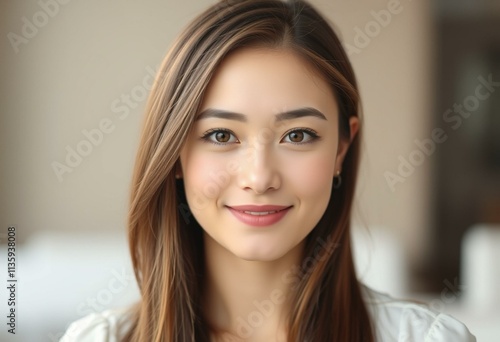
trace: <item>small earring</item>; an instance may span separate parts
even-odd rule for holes
[[[181,174],[177,174],[176,172],[175,177],[177,179],[181,179],[182,177],[182,175]]]
[[[339,189],[342,183],[341,172],[339,169],[336,174],[336,176],[334,176],[334,180],[333,185],[334,189]]]

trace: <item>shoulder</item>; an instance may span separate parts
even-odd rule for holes
[[[415,303],[410,301],[398,300],[387,295],[373,290],[362,284],[363,295],[368,308],[372,316],[378,341],[395,341],[402,342],[419,341],[432,342],[445,341],[468,342],[475,342],[476,338],[471,334],[466,326],[456,319],[449,315],[437,312],[428,308],[424,305]]]
[[[119,309],[111,309],[96,313],[92,313],[77,320],[71,323],[60,341],[61,342],[119,342],[127,332],[131,324],[130,320],[131,316],[130,308],[123,308]]]

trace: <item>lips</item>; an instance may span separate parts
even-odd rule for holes
[[[240,206],[226,206],[230,211],[237,219],[246,224],[254,226],[268,226],[273,224],[281,220],[288,212],[293,206],[264,205],[259,206],[257,205],[242,205]]]

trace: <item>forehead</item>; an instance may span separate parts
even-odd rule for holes
[[[251,114],[246,112],[265,113],[278,112],[304,106],[319,107],[326,111],[330,111],[337,106],[332,89],[327,82],[312,65],[293,52],[284,49],[254,48],[243,48],[233,52],[224,59],[216,71],[209,85],[204,97],[202,108],[214,107]]]

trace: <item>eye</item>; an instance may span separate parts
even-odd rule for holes
[[[310,129],[302,128],[300,129],[294,129],[290,131],[287,132],[285,136],[285,140],[288,136],[289,140],[284,142],[289,142],[293,144],[303,144],[310,143],[318,139],[319,139],[319,137],[316,132]]]
[[[231,131],[226,129],[216,128],[217,129],[212,129],[206,132],[205,132],[201,138],[202,139],[207,142],[219,145],[224,145],[239,142],[232,132]],[[231,141],[231,137],[233,138]]]

